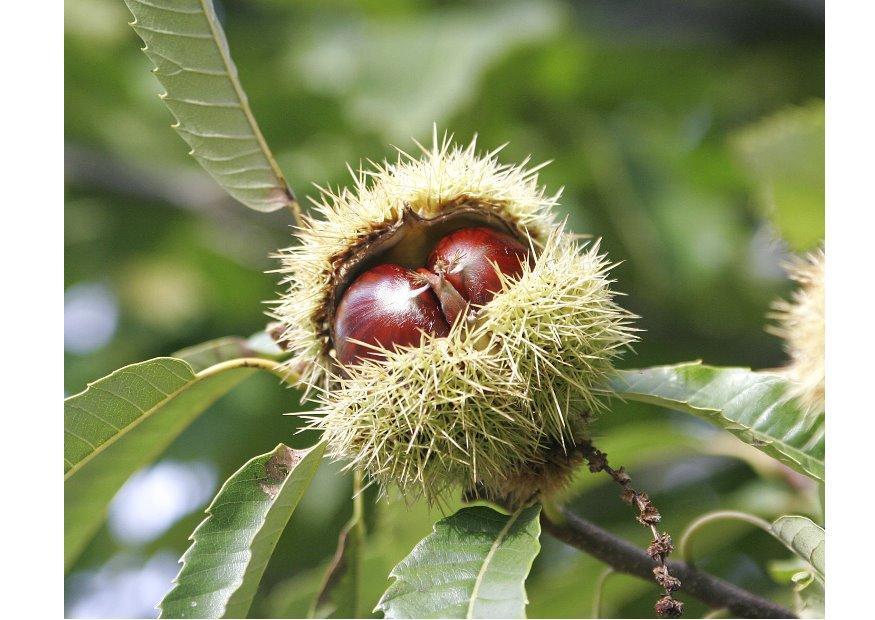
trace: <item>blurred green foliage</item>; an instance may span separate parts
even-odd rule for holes
[[[758,188],[758,200],[765,212],[775,223],[783,237],[797,250],[809,250],[821,244],[824,238],[825,164],[824,124],[825,118],[823,101],[814,101],[803,107],[784,109],[738,133],[733,140],[739,157]]]
[[[503,159],[554,160],[540,176],[549,189],[565,186],[563,208],[574,230],[603,238],[603,248],[620,264],[615,274],[626,305],[642,317],[643,339],[623,365],[640,366],[701,358],[710,363],[774,368],[784,361],[780,343],[763,331],[768,304],[789,290],[780,265],[787,251],[769,218],[773,208],[794,225],[786,240],[808,246],[823,232],[822,139],[793,139],[752,152],[752,132],[780,114],[810,114],[824,96],[823,6],[806,0],[521,2],[475,2],[226,0],[216,3],[245,87],[265,135],[298,195],[316,195],[310,183],[342,185],[349,179],[345,164],[394,157],[393,143],[412,153],[412,138],[429,141],[432,122],[466,142],[476,133],[484,150],[508,142]],[[288,214],[253,213],[227,199],[191,158],[175,133],[123,4],[115,0],[78,0],[65,5],[66,136],[65,387],[69,394],[118,367],[223,335],[249,335],[265,326],[265,302],[279,295],[271,252],[291,243]],[[683,416],[621,402],[595,426],[595,438],[615,463],[626,465],[637,485],[650,491],[675,536],[697,515],[711,509],[745,509],[769,519],[789,511],[818,516],[817,490],[726,436]],[[282,441],[304,447],[313,437],[295,434],[299,419],[279,414],[300,410],[299,393],[281,388],[269,376],[257,376],[223,399],[176,441],[165,458],[211,463],[221,481],[247,460]],[[322,468],[280,542],[253,608],[254,613],[305,614],[349,512],[349,478],[330,465]],[[114,584],[93,577],[120,557],[140,569],[161,553],[179,557],[201,516],[199,508],[175,521],[158,537],[133,544],[106,525],[67,578],[67,613],[115,615],[151,613]],[[587,617],[601,564],[545,537],[528,585],[529,617]],[[701,566],[752,590],[789,602],[793,593],[767,576],[767,563],[788,557],[785,549],[761,533],[733,525],[707,531],[697,543]],[[387,583],[385,577],[440,514],[418,505],[381,501],[370,516],[372,537],[366,552],[366,588],[375,603]],[[645,537],[610,484],[583,472],[571,492],[571,504],[585,516],[643,545]],[[616,575],[607,580],[602,611],[609,616],[641,617],[651,615],[655,586]],[[685,597],[691,618],[705,608]],[[762,209],[764,195],[776,203]]]

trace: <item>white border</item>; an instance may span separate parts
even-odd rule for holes
[[[10,617],[63,617],[63,483],[59,472],[63,444],[61,399],[63,392],[63,12],[61,2],[22,2],[6,4],[0,26],[0,57],[3,69],[0,96],[3,124],[0,153],[3,183],[0,243],[3,290],[0,319],[3,330],[2,341],[3,393],[2,491],[4,498],[0,512],[0,530],[4,539],[0,581],[5,596],[4,613]]]
[[[870,391],[875,385],[875,350],[870,322],[875,316],[875,301],[872,253],[875,246],[875,93],[875,7],[869,2],[827,2],[826,42],[827,46],[827,335],[827,618],[856,618],[866,607],[872,583],[868,554],[871,549],[870,511],[875,509],[869,465],[875,455],[875,405]]]
[[[2,254],[5,300],[1,303],[6,387],[2,460],[4,502],[2,521],[4,539],[3,585],[6,614],[12,617],[62,617],[62,483],[57,473],[62,442],[59,399],[62,393],[63,137],[62,3],[25,2],[9,4],[0,25],[0,56],[3,60],[3,160],[4,172]],[[868,562],[871,531],[867,521],[873,504],[867,465],[875,452],[875,407],[868,392],[874,382],[875,350],[870,322],[875,313],[872,253],[875,242],[875,56],[875,8],[868,2],[832,2],[827,5],[827,162],[828,474],[827,507],[828,617],[854,617],[864,608],[871,580]],[[40,436],[38,446],[26,438]]]

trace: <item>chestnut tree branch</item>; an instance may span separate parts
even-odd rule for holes
[[[664,594],[656,603],[654,608],[658,616],[674,618],[683,615],[683,602],[674,598],[674,592],[681,589],[683,581],[673,574],[667,562],[669,554],[673,551],[672,537],[666,532],[660,533],[655,526],[661,521],[661,515],[647,494],[635,490],[631,484],[631,479],[623,467],[615,469],[609,465],[606,454],[594,446],[590,440],[584,440],[579,444],[578,448],[584,456],[592,473],[605,472],[623,489],[621,498],[636,509],[638,513],[636,520],[643,526],[649,529],[653,537],[646,553],[656,564],[653,573],[654,580],[664,588]]]
[[[653,578],[653,560],[643,550],[563,508],[551,517],[542,511],[541,518],[542,527],[556,538],[591,555],[612,567],[616,571],[640,577],[648,581]],[[682,561],[666,560],[670,571],[683,582],[683,591],[714,608],[727,608],[734,616],[746,618],[796,618],[790,610],[745,590],[726,581],[697,569]]]

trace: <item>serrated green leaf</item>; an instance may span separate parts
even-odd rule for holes
[[[161,97],[176,119],[174,127],[191,148],[190,153],[213,178],[231,195],[245,205],[258,211],[269,212],[285,207],[297,208],[297,203],[258,127],[239,79],[223,29],[216,15],[212,0],[124,0],[135,19],[131,25],[145,43],[144,51],[154,64],[154,73],[166,90]]]
[[[386,591],[377,607],[384,612],[386,618],[524,618],[526,603],[525,582],[532,564],[540,549],[540,505],[536,505],[505,515],[483,505],[464,508],[435,524],[433,533],[424,538],[389,574],[396,580]]]
[[[825,530],[805,516],[781,516],[772,523],[772,533],[785,545],[798,556],[807,562],[812,567],[819,578],[823,581],[825,573]]]
[[[823,414],[807,414],[797,402],[788,397],[789,381],[780,375],[739,368],[724,368],[705,366],[697,361],[678,365],[619,371],[610,383],[610,388],[622,398],[655,404],[667,408],[690,413],[733,433],[736,437],[784,463],[799,472],[819,480],[824,480],[825,423]]]
[[[808,250],[820,244],[824,237],[825,173],[825,118],[823,101],[815,101],[805,106],[783,110],[741,131],[733,137],[733,144],[740,160],[757,187],[759,203],[774,222],[784,238],[798,251]]]
[[[308,450],[294,450],[282,444],[269,453],[253,458],[227,480],[206,511],[207,517],[195,530],[191,537],[193,542],[182,558],[183,565],[170,590],[159,605],[161,618],[242,618],[246,616],[267,564],[288,521],[310,483],[323,456],[325,445],[321,443]]]
[[[110,500],[131,474],[153,460],[208,406],[254,372],[254,368],[231,368],[216,372],[195,373],[187,362],[173,358],[157,358],[124,367],[92,383],[82,392],[66,399],[64,404],[65,516],[65,568],[69,566],[101,524]]]

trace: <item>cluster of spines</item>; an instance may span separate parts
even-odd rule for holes
[[[568,236],[556,230],[548,236],[537,262],[524,266],[523,273],[482,309],[474,322],[458,322],[447,338],[423,337],[422,346],[383,352],[386,359],[362,363],[335,377],[331,389],[319,388],[320,410],[310,418],[310,427],[323,430],[332,456],[348,459],[349,466],[366,468],[379,482],[396,484],[409,496],[418,492],[433,500],[449,487],[501,487],[517,472],[545,460],[545,447],[571,448],[580,420],[601,410],[600,385],[612,368],[611,360],[634,340],[633,316],[614,303],[607,273],[611,266],[595,245],[583,250]]]
[[[795,386],[792,393],[809,412],[818,413],[824,411],[825,385],[825,252],[821,249],[795,260],[788,267],[790,277],[800,285],[789,300],[780,300],[774,303],[771,318],[778,322],[768,327],[769,331],[784,339],[786,351],[791,359],[786,371]]]
[[[276,305],[272,315],[284,325],[283,339],[295,354],[293,365],[305,371],[304,384],[326,386],[327,371],[332,362],[327,356],[329,349],[326,309],[335,285],[334,271],[337,265],[367,246],[374,236],[399,224],[408,209],[424,219],[434,217],[461,200],[493,210],[503,219],[540,241],[553,229],[552,211],[561,192],[549,196],[539,183],[537,173],[541,166],[527,168],[527,160],[518,165],[501,164],[497,158],[498,149],[479,156],[474,139],[466,148],[453,146],[449,135],[440,140],[435,132],[431,149],[420,146],[423,152],[420,159],[399,150],[397,163],[370,164],[373,169],[353,172],[353,188],[333,190],[320,188],[321,198],[314,202],[314,216],[305,216],[297,233],[298,244],[280,252],[282,283],[289,290]]]

